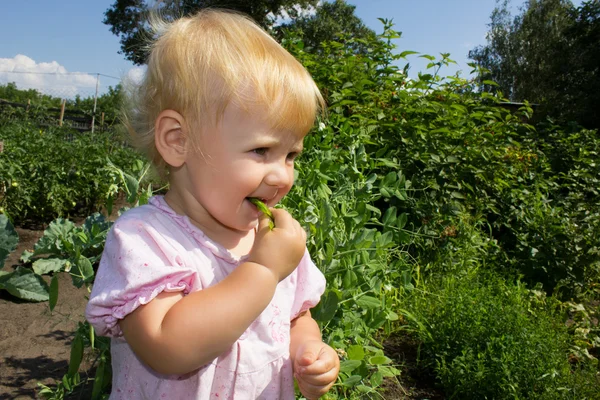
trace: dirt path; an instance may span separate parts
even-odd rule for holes
[[[59,280],[59,297],[57,305],[51,314],[47,302],[33,303],[20,301],[4,291],[0,291],[0,399],[34,399],[38,381],[49,385],[67,373],[72,335],[77,326],[78,321],[82,321],[87,292],[85,288],[78,289],[73,286],[69,275],[62,273]],[[16,228],[19,238],[17,250],[10,254],[3,270],[10,271],[18,264],[18,259],[25,248],[31,250],[34,244],[42,235],[43,231]]]

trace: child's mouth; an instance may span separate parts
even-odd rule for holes
[[[275,228],[274,222],[274,218],[272,213],[269,209],[265,202],[265,200],[262,200],[258,198],[251,197],[246,199],[251,202],[257,209],[259,211],[269,217],[269,227],[271,230]]]
[[[256,202],[258,201],[262,203],[266,206],[268,207],[267,203],[267,199],[263,198],[253,197],[246,197],[246,201],[247,200],[251,203],[258,209],[260,210],[260,208],[257,204]]]

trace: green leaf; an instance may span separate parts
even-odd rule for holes
[[[59,288],[58,275],[56,274],[52,277],[49,290],[49,305],[50,311],[53,311],[57,303],[58,297]]]
[[[131,204],[135,203],[137,199],[137,193],[139,186],[139,182],[136,178],[129,174],[123,172],[123,175],[125,186],[127,193],[127,202]]]
[[[85,283],[91,282],[94,276],[94,272],[93,267],[89,259],[84,256],[80,256],[72,267],[71,273],[72,279],[74,285],[79,288]]]
[[[338,308],[339,299],[336,293],[332,291],[328,291],[322,297],[320,303],[316,306],[312,315],[317,321],[322,322],[327,322],[331,320],[334,316]]]
[[[32,266],[33,270],[36,274],[41,275],[47,274],[53,272],[57,272],[62,270],[67,260],[52,258],[47,259],[39,259],[34,262]]]
[[[11,252],[15,250],[19,239],[18,235],[9,219],[4,214],[0,214],[0,268],[2,268],[6,259]]]
[[[400,167],[398,163],[388,159],[384,158],[379,158],[375,159],[380,166],[383,166],[393,168],[398,168]]]
[[[381,307],[381,302],[380,300],[376,298],[371,296],[365,295],[356,300],[356,302],[361,308],[372,309]]]
[[[349,269],[344,276],[343,281],[343,287],[348,290],[352,289],[356,283],[358,278],[355,272]]]
[[[34,253],[27,250],[24,250],[20,258],[20,261],[26,264],[27,263],[30,261],[34,254]]]
[[[353,375],[344,380],[342,384],[347,387],[352,387],[354,386],[362,380],[362,376],[358,375]]]
[[[65,389],[70,392],[72,387],[68,376],[67,375],[63,375],[62,382]]]
[[[372,365],[376,365],[389,364],[391,363],[391,359],[388,358],[388,357],[381,355],[377,356],[374,356],[370,358],[369,359],[369,363]]]
[[[392,206],[387,209],[385,213],[382,221],[384,225],[391,225],[395,223],[397,216],[397,208],[394,206]]]
[[[407,50],[402,52],[397,56],[400,58],[404,58],[409,55],[418,54],[418,52],[414,51]]]
[[[377,240],[376,238],[377,247],[386,247],[391,244],[393,244],[393,232],[389,231],[383,234],[377,233]]]
[[[347,351],[348,357],[351,360],[363,360],[365,355],[363,346],[361,345],[353,345],[349,347]]]
[[[78,372],[81,362],[83,358],[83,349],[84,345],[83,340],[83,336],[78,332],[77,332],[71,344],[71,349],[69,365],[67,376],[72,377]]]
[[[396,225],[399,229],[403,229],[407,223],[408,217],[406,213],[402,213],[398,218],[396,221]]]
[[[345,360],[340,363],[340,372],[346,373],[348,374],[355,370],[357,368],[362,364],[362,361],[358,360]]]
[[[394,377],[400,375],[400,371],[397,369],[393,367],[385,366],[379,366],[377,371],[381,372],[384,377]]]
[[[408,243],[409,242],[411,238],[409,233],[404,231],[400,231],[402,232],[398,232],[398,244]]]
[[[398,175],[396,172],[390,172],[384,177],[383,182],[383,186],[393,186],[393,184],[397,181]]]
[[[371,377],[370,381],[373,388],[379,387],[382,384],[383,380],[383,375],[380,371],[376,371]]]
[[[21,299],[29,301],[47,301],[49,298],[49,291],[48,286],[41,276],[37,275],[31,270],[26,268],[18,267],[13,273],[3,276],[0,282],[0,289],[5,289],[12,295]]]
[[[392,197],[392,196],[389,190],[385,187],[381,187],[380,190],[381,195],[385,198],[389,198]]]
[[[65,242],[72,242],[72,234],[75,228],[74,222],[60,218],[59,218],[50,223],[48,227],[44,232],[43,237],[34,245],[34,256],[49,254],[60,256],[64,255],[66,251],[63,244]]]

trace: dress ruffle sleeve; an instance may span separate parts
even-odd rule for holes
[[[291,312],[292,320],[296,318],[301,313],[306,311],[315,306],[319,303],[321,296],[324,292],[326,284],[325,278],[321,271],[316,266],[310,258],[308,251],[306,251],[297,269],[295,298],[293,303]]]
[[[158,218],[147,220],[136,217],[134,212],[132,217],[119,218],[108,233],[104,251],[85,313],[87,319],[99,335],[117,337],[122,335],[118,322],[141,305],[147,304],[163,291],[189,293],[201,289],[202,285],[195,268],[185,264],[185,253],[169,235],[165,235],[164,231],[169,231],[168,220],[162,221]]]

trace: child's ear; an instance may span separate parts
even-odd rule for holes
[[[185,121],[182,115],[173,110],[163,110],[156,119],[155,126],[155,145],[157,150],[161,155],[164,161],[169,165],[176,168],[182,166],[185,160],[186,150],[186,140]]]

